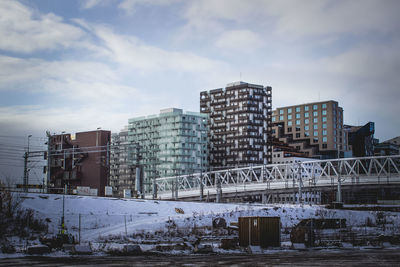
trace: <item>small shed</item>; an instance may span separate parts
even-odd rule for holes
[[[280,217],[239,217],[239,246],[245,247],[251,245],[255,246],[259,246],[263,248],[272,247],[280,247],[280,236],[281,230],[280,221]]]

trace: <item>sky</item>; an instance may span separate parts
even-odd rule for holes
[[[318,101],[336,100],[344,110],[344,123],[361,126],[369,121],[375,122],[375,136],[382,141],[400,135],[399,105],[400,93],[400,0],[310,0],[306,1],[286,0],[273,1],[269,0],[120,0],[35,0],[0,0],[0,144],[17,144],[20,150],[26,149],[28,135],[32,134],[31,143],[41,148],[46,129],[53,133],[95,130],[99,127],[116,133],[127,124],[129,118],[159,113],[160,108],[176,107],[189,111],[199,111],[199,91],[225,87],[227,83],[240,80],[273,88],[273,108]],[[0,172],[5,173],[4,151],[0,156]]]

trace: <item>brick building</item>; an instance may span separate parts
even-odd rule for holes
[[[70,194],[79,187],[90,187],[92,195],[104,196],[109,172],[109,148],[111,131],[97,130],[95,131],[81,132],[77,133],[73,136],[69,134],[50,135],[48,144],[49,148],[48,170],[50,171],[48,178],[49,191],[55,193],[62,192],[66,184]]]

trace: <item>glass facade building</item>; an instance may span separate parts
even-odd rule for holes
[[[128,156],[133,166],[141,168],[143,177],[144,189],[146,193],[151,192],[154,179],[160,177],[166,177],[196,173],[207,170],[208,166],[207,131],[207,123],[208,115],[194,112],[188,112],[184,113],[181,109],[170,108],[159,111],[161,114],[129,119],[128,134],[128,138],[130,145]]]

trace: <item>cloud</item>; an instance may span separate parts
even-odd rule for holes
[[[41,14],[32,10],[16,1],[11,1],[5,0],[0,2],[0,30],[0,49],[20,53],[30,53],[36,51],[51,49],[55,49],[59,47],[70,47],[83,36],[82,30],[72,25],[65,23],[62,18],[51,13],[45,14]]]
[[[68,131],[85,130],[109,125],[118,131],[132,117],[157,113],[161,108],[174,106],[198,111],[198,91],[221,87],[232,81],[239,80],[239,73],[243,72],[243,81],[273,86],[273,103],[275,107],[315,101],[329,99],[338,100],[345,109],[346,119],[375,120],[379,126],[385,129],[393,129],[387,118],[393,120],[399,96],[399,57],[397,51],[400,45],[398,33],[397,2],[388,0],[383,4],[377,1],[309,1],[305,2],[256,0],[250,1],[228,0],[210,1],[136,1],[112,2],[129,15],[152,10],[155,19],[162,20],[169,16],[180,16],[166,30],[165,38],[154,37],[158,32],[144,24],[139,33],[124,25],[101,24],[101,19],[95,17],[96,8],[113,3],[94,1],[81,2],[81,9],[91,9],[91,16],[68,20],[50,13],[45,14],[17,2],[0,1],[0,11],[5,15],[0,18],[0,35],[12,37],[0,39],[0,92],[6,95],[17,94],[21,99],[26,91],[32,99],[22,101],[30,106],[16,106],[2,110],[1,128],[18,127],[22,131],[25,125],[38,129],[51,127]],[[49,50],[52,54],[42,58],[40,52]],[[78,16],[89,12],[78,9]],[[24,53],[20,58],[10,52]],[[114,15],[115,9],[110,9],[110,15]],[[17,124],[11,125],[14,118]]]
[[[192,38],[214,38],[218,35],[238,27],[244,29],[249,28],[261,35],[273,36],[277,38],[296,40],[300,38],[314,36],[326,36],[341,34],[353,34],[357,35],[396,32],[400,25],[397,12],[400,7],[400,2],[395,0],[388,0],[383,2],[374,0],[356,0],[352,1],[344,0],[335,1],[325,0],[312,0],[306,1],[284,0],[279,1],[265,0],[242,1],[238,0],[204,0],[202,1],[188,1],[182,16],[187,22],[179,34],[181,39]]]
[[[140,6],[167,6],[177,2],[179,2],[182,0],[123,0],[118,6],[118,8],[124,11],[127,15],[131,15],[135,13],[137,7]]]
[[[359,35],[360,34],[372,32],[381,32],[385,33],[396,30],[399,25],[398,15],[396,10],[400,9],[400,2],[389,0],[384,2],[372,0],[359,0],[353,1],[343,0],[339,1],[319,0],[311,0],[306,2],[294,1],[277,1],[272,4],[268,4],[267,12],[272,15],[277,17],[277,31],[280,33],[293,35],[297,37],[308,35],[324,35],[350,33]]]
[[[86,0],[79,2],[82,4],[80,4],[82,9],[90,9],[98,6],[105,2],[104,0]]]
[[[10,106],[8,107],[0,107],[0,127],[7,127],[4,133],[27,132],[35,135],[36,136],[44,136],[46,130],[50,130],[52,132],[59,132],[64,131],[71,132],[75,132],[91,130],[101,126],[104,129],[111,129],[115,132],[128,122],[126,118],[130,114],[122,112],[109,112],[108,108],[101,109],[91,106],[76,108],[61,107],[55,108],[49,108],[45,106]]]
[[[190,72],[206,72],[225,67],[224,63],[216,60],[214,60],[199,56],[189,52],[179,51],[170,51],[158,47],[147,45],[139,39],[133,36],[126,36],[113,33],[111,29],[103,26],[96,26],[94,32],[102,41],[104,45],[109,51],[109,59],[114,61],[124,66],[136,69],[144,73],[148,72],[167,71]]]
[[[242,53],[246,53],[250,51],[256,50],[262,46],[264,42],[259,35],[249,30],[233,30],[231,31],[226,31],[221,34],[216,41],[215,44],[218,48],[232,50],[237,51],[241,51]]]

